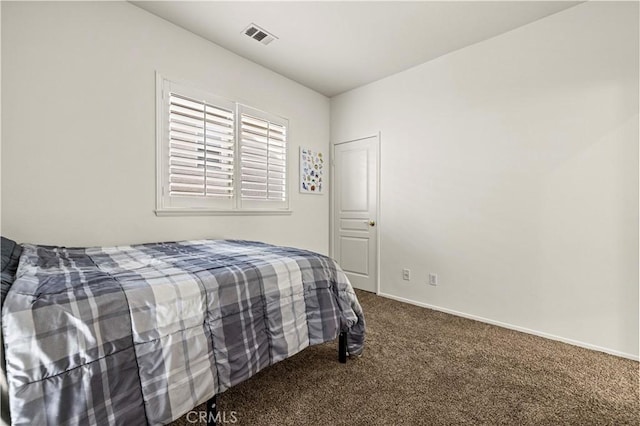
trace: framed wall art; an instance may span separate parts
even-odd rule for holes
[[[324,165],[326,160],[322,152],[314,151],[307,148],[300,147],[300,192],[308,194],[322,194],[325,183]]]

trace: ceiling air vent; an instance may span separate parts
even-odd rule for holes
[[[277,37],[256,25],[252,23],[244,30],[244,34],[260,42],[265,45],[267,45],[274,40],[278,38]]]

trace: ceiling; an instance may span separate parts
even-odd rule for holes
[[[264,2],[132,1],[135,5],[209,40],[237,54],[330,97],[420,64],[447,53],[492,37],[575,5],[580,2],[548,1],[506,1],[484,2],[477,1],[405,2],[396,1],[318,2]],[[279,37],[267,46],[243,34],[243,30],[252,22]]]

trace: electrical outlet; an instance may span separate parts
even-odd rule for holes
[[[429,273],[429,282],[428,280],[429,285],[436,286],[438,285],[438,278],[437,274],[433,273]]]
[[[405,268],[405,269],[402,270],[402,274],[403,280],[405,280],[409,281],[410,279],[410,270]]]

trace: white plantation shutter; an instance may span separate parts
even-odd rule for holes
[[[287,120],[162,78],[158,74],[158,128],[157,157],[158,165],[157,214],[247,213],[251,211],[271,214],[288,212],[287,169]]]
[[[233,197],[234,133],[234,113],[230,111],[174,93],[170,93],[169,110],[169,190],[171,196],[194,196],[228,198]]]
[[[240,171],[239,175],[241,195],[241,205],[245,207],[258,208],[262,206],[270,208],[287,208],[287,122],[283,119],[242,105],[239,110],[239,145]]]

